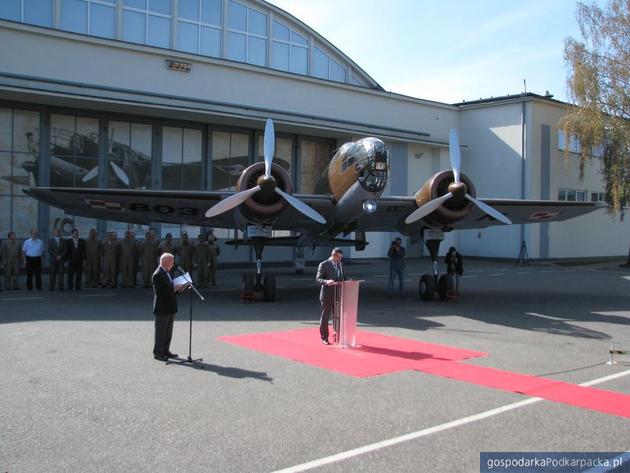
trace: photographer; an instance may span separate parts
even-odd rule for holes
[[[445,263],[447,267],[447,273],[450,277],[454,278],[454,284],[456,292],[459,293],[459,277],[462,276],[464,271],[463,266],[463,259],[460,253],[457,252],[455,247],[451,246],[449,250],[445,257]]]
[[[397,275],[399,282],[399,288],[398,295],[404,295],[404,274],[406,250],[401,244],[402,242],[401,238],[396,238],[392,243],[388,252],[388,256],[390,259],[390,269],[388,290],[390,296],[394,295],[394,280]]]

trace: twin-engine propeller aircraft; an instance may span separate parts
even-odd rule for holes
[[[475,188],[470,179],[460,172],[460,150],[456,132],[452,129],[449,136],[451,170],[440,172],[431,177],[414,196],[382,196],[389,174],[389,148],[378,138],[369,137],[342,145],[334,155],[316,187],[317,194],[294,194],[290,177],[283,167],[273,163],[275,140],[273,122],[267,119],[264,138],[264,161],[253,164],[242,171],[236,185],[236,191],[180,191],[31,187],[26,192],[40,200],[74,215],[143,224],[161,222],[242,230],[244,238],[226,243],[236,245],[252,245],[256,253],[256,272],[242,275],[243,291],[262,291],[267,302],[275,300],[276,286],[274,274],[262,273],[262,256],[265,245],[306,247],[349,245],[361,250],[366,247],[365,232],[397,232],[410,237],[422,236],[433,260],[433,274],[424,274],[419,281],[420,298],[431,301],[436,293],[445,299],[449,277],[438,275],[437,256],[443,232],[458,229],[483,228],[500,224],[520,224],[567,220],[600,208],[595,203],[498,199],[477,199]],[[272,230],[293,230],[295,237],[272,237]],[[346,236],[355,231],[355,240],[337,238],[341,234]]]

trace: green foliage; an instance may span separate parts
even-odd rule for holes
[[[567,114],[560,124],[567,136],[576,135],[581,142],[580,170],[582,174],[586,160],[591,159],[591,150],[597,146],[603,146],[602,171],[611,212],[622,213],[630,198],[630,0],[609,0],[604,9],[595,4],[589,5],[577,2],[577,17],[582,37],[581,41],[571,38],[566,38],[564,55],[568,71],[568,90],[571,103]]]

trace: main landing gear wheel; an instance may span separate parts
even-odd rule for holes
[[[424,301],[429,301],[433,300],[434,294],[434,279],[432,275],[428,274],[423,274],[419,281],[419,297]]]
[[[274,274],[264,274],[263,288],[263,292],[264,300],[268,302],[272,302],[275,301],[276,285],[276,278]]]

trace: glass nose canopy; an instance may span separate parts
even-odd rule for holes
[[[381,140],[374,138],[366,138],[356,143],[356,159],[355,163],[358,175],[358,180],[363,187],[370,192],[381,192],[385,187],[387,183],[389,164],[389,149]]]

